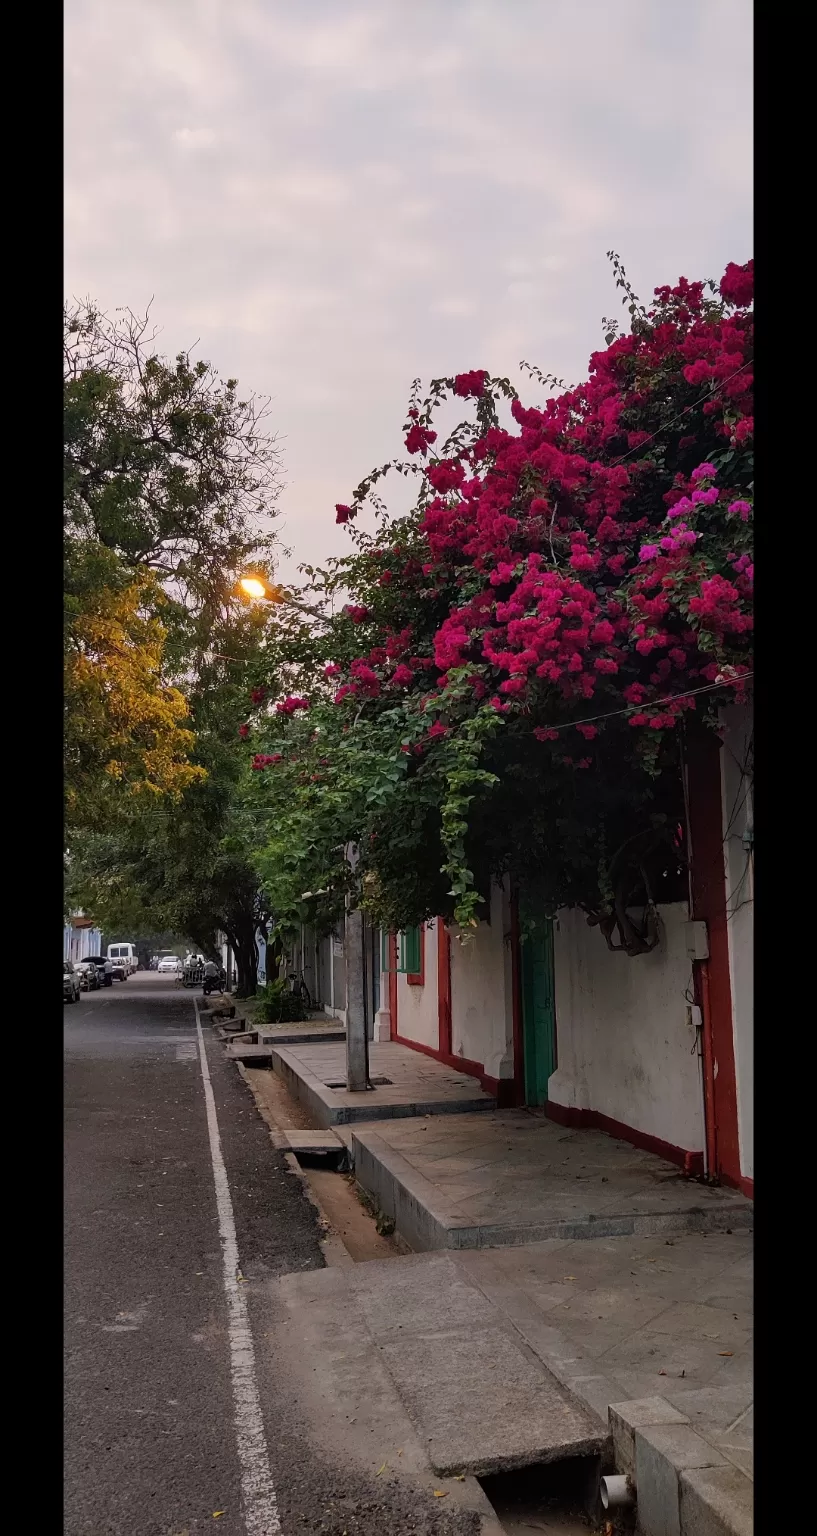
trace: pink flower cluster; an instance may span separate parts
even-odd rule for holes
[[[287,696],[285,699],[277,703],[276,708],[277,713],[288,716],[292,715],[298,711],[308,711],[310,707],[310,702],[307,698],[298,696]]]
[[[256,754],[253,758],[251,764],[252,771],[261,771],[272,765],[282,761],[282,754],[277,753],[273,754]]]
[[[480,398],[484,393],[488,377],[487,370],[479,369],[459,374],[454,378],[454,394],[463,398],[473,397]]]
[[[598,696],[625,698],[636,708],[630,723],[666,729],[695,701],[688,696],[657,706],[670,687],[708,677],[711,668],[738,661],[752,627],[750,607],[753,565],[744,549],[727,554],[728,540],[743,546],[738,530],[752,514],[743,489],[751,475],[740,468],[742,449],[752,435],[752,264],[728,266],[721,283],[722,307],[705,297],[704,284],[681,279],[676,286],[658,289],[644,325],[591,357],[589,380],[536,408],[512,401],[513,431],[494,426],[424,469],[429,494],[420,523],[429,558],[409,563],[398,548],[376,551],[389,567],[373,580],[386,590],[376,605],[382,643],[353,663],[336,697],[377,696],[385,684],[415,688],[423,671],[440,691],[454,669],[465,669],[475,694],[503,714],[553,695],[569,705]],[[689,418],[671,448],[676,461],[696,466],[686,473],[666,474],[653,443],[667,451],[668,430],[654,425],[665,414],[668,379]],[[449,610],[427,644],[410,639],[417,605],[444,598]],[[424,457],[436,437],[412,407],[406,447]],[[489,386],[487,371],[473,370],[454,377],[454,394],[479,399]],[[368,608],[349,605],[345,611],[355,623],[371,616]],[[686,385],[710,387],[708,394],[691,397]],[[549,727],[536,727],[539,740],[556,739]],[[731,468],[717,468],[722,447]],[[595,725],[580,732],[592,740]]]
[[[419,452],[424,458],[427,454],[428,448],[436,440],[437,433],[414,421],[407,434],[405,440],[405,445],[408,452],[413,455]]]

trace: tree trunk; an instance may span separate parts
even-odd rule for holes
[[[237,976],[236,997],[241,998],[253,997],[257,990],[258,951],[252,924],[243,924],[235,932],[234,948],[237,968]]]

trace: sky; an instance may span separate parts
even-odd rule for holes
[[[625,317],[605,253],[615,248],[641,298],[678,277],[720,277],[726,264],[752,255],[751,12],[749,0],[360,0],[66,0],[65,296],[90,296],[103,308],[151,306],[162,352],[191,347],[250,393],[271,397],[270,419],[283,453],[282,534],[292,551],[279,573],[292,580],[298,561],[318,562],[349,547],[333,513],[369,469],[399,452],[410,382],[480,367],[512,378],[527,402],[538,403],[544,391],[518,371],[522,358],[572,384],[586,377],[588,355],[602,346],[602,315]]]

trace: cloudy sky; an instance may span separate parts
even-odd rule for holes
[[[370,467],[397,453],[410,381],[481,366],[521,381],[522,357],[572,383],[585,376],[588,354],[602,344],[601,317],[621,312],[605,251],[617,249],[641,297],[666,280],[720,275],[726,263],[751,255],[751,11],[749,0],[353,0],[68,0],[66,8],[66,293],[139,310],[152,298],[163,351],[190,345],[250,391],[272,396],[272,419],[285,451],[284,529],[296,559],[317,560],[345,548],[333,511]]]

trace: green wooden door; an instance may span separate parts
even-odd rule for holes
[[[525,1080],[525,1100],[528,1105],[540,1105],[546,1103],[548,1081],[556,1066],[553,936],[552,921],[540,920],[535,929],[522,940],[520,948]]]

